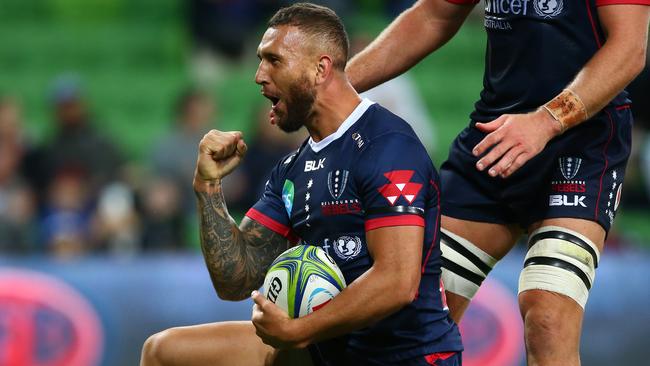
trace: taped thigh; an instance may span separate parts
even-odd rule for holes
[[[471,300],[488,274],[498,261],[467,240],[445,229],[441,229],[442,271],[442,279],[445,289],[450,292],[464,297]]]
[[[527,290],[538,289],[555,292],[572,298],[584,309],[591,288],[595,278],[595,273],[599,260],[599,252],[597,247],[587,238],[579,233],[565,228],[554,226],[546,226],[540,228],[531,234],[529,238],[529,247],[519,281],[519,293]]]

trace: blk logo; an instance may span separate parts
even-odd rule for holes
[[[322,158],[317,161],[315,160],[309,160],[305,161],[305,167],[304,172],[307,172],[319,170],[319,169],[324,168],[324,163],[326,159],[327,158]]]
[[[409,204],[413,203],[419,192],[422,187],[422,184],[411,182],[411,179],[414,174],[414,170],[398,170],[394,171],[388,172],[383,175],[391,182],[384,185],[378,189],[382,196],[387,199],[392,207],[401,195],[407,200]]]
[[[586,196],[582,196],[574,195],[570,198],[570,196],[566,195],[549,195],[549,206],[568,206],[573,207],[580,206],[585,208],[588,206],[583,202]]]

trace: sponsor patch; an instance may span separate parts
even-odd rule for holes
[[[563,0],[533,0],[533,3],[535,11],[539,16],[546,18],[550,18],[555,17],[561,13],[563,9]]]
[[[422,187],[422,184],[414,183],[410,181],[415,172],[412,170],[398,170],[385,173],[384,176],[391,182],[377,189],[387,201],[393,206],[399,198],[401,195],[407,200],[409,204],[413,203]]]
[[[289,217],[291,216],[293,206],[294,194],[295,190],[294,189],[294,185],[292,181],[287,179],[288,180],[285,180],[282,192],[282,200],[285,206],[285,208]]]
[[[342,259],[347,260],[351,259],[355,257],[360,253],[361,249],[361,239],[356,236],[342,236],[334,241],[333,245],[336,255]]]

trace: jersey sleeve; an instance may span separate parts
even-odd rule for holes
[[[266,184],[264,192],[261,198],[250,208],[246,214],[247,217],[258,222],[267,228],[283,236],[293,243],[297,243],[299,239],[292,230],[288,214],[288,210],[285,205],[285,200],[292,203],[293,187],[291,181],[283,179],[283,175],[281,171],[282,163],[280,163],[272,172],[269,179]]]
[[[599,6],[614,5],[643,5],[650,6],[650,0],[596,0],[596,6],[601,7]]]
[[[365,213],[365,230],[369,231],[378,228],[392,226],[425,226],[424,215],[433,174],[433,166],[425,149],[419,141],[414,137],[398,133],[391,133],[374,139],[372,143],[363,151],[355,167],[356,174],[355,179]]]

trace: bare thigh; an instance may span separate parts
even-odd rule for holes
[[[445,229],[467,240],[491,256],[498,260],[502,259],[512,248],[523,232],[517,225],[507,225],[472,221],[459,219],[443,215],[441,225]]]
[[[143,348],[141,366],[173,366],[177,365],[190,366],[208,365],[213,366],[248,365],[257,366],[312,365],[307,350],[295,350],[279,351],[263,343],[255,332],[255,328],[249,320],[240,322],[228,322],[214,323],[183,327],[172,328],[151,336],[146,342]]]

